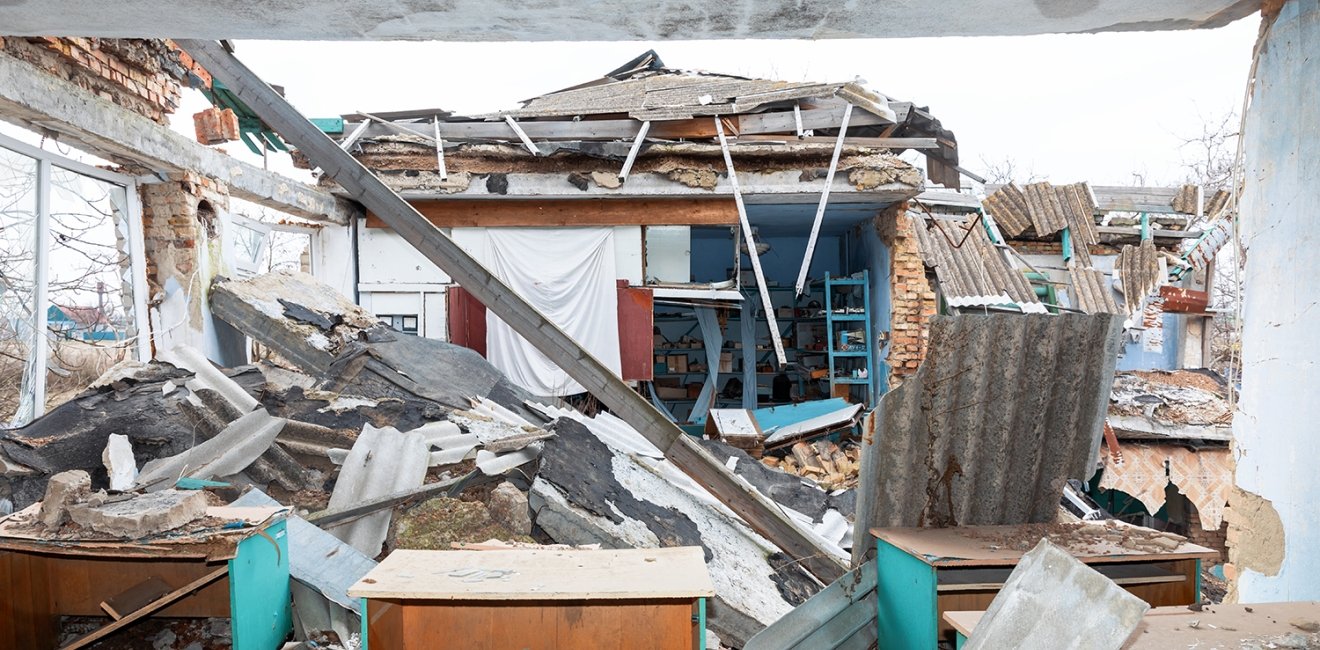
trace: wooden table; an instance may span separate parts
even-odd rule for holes
[[[941,640],[954,641],[954,628],[941,616],[945,611],[986,610],[1019,560],[1043,536],[1154,606],[1191,604],[1200,601],[1200,560],[1218,558],[1217,551],[1164,536],[1156,531],[1114,522],[1108,529],[1102,523],[1049,524],[1014,526],[975,526],[938,529],[922,528],[878,528],[871,531],[877,538],[877,565],[878,631],[887,648],[930,650]]]
[[[48,649],[58,646],[60,616],[103,617],[104,626],[79,639],[79,643],[91,643],[147,617],[228,617],[234,648],[277,648],[291,629],[289,554],[284,508],[211,507],[206,514],[216,520],[213,528],[174,531],[142,540],[114,540],[85,530],[80,537],[51,538],[31,523],[40,509],[35,505],[0,520],[0,595],[0,648]]]
[[[699,546],[658,549],[594,550],[523,549],[482,551],[395,551],[348,591],[349,595],[365,599],[363,625],[368,648],[405,650],[438,647],[560,649],[592,647],[611,648],[704,648],[705,636],[705,599],[715,594]]]
[[[1263,647],[1278,637],[1302,631],[1292,625],[1293,621],[1310,621],[1320,625],[1320,602],[1284,602],[1249,605],[1207,605],[1200,611],[1193,611],[1184,606],[1157,607],[1148,611],[1135,631],[1124,645],[1122,650],[1154,650],[1236,648],[1250,640]],[[942,617],[957,633],[957,648],[961,647],[984,615],[985,611],[949,611]]]

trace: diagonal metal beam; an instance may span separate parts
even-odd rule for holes
[[[781,511],[780,507],[733,474],[570,337],[464,251],[348,153],[344,151],[219,44],[211,41],[183,40],[177,43],[288,141],[293,144],[368,209],[480,301],[663,452],[670,461],[702,485],[755,530],[828,584],[846,571],[842,561],[820,545],[817,538],[800,528]]]

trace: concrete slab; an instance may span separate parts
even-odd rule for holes
[[[1016,648],[1020,650],[1119,650],[1138,625],[1149,605],[1047,540],[1043,538],[1034,549],[1023,556],[965,645],[965,650],[991,650],[1001,648]]]
[[[205,516],[208,502],[204,491],[170,489],[150,493],[130,499],[95,506],[83,505],[71,506],[68,511],[71,519],[79,525],[100,533],[128,539],[136,539],[172,530]]]

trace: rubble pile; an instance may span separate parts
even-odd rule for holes
[[[141,550],[253,526],[231,520],[278,508],[286,516],[295,633],[299,639],[346,647],[357,641],[360,605],[344,591],[395,549],[463,549],[545,545],[610,548],[700,546],[717,590],[708,612],[710,629],[734,648],[822,589],[821,583],[670,461],[638,432],[606,411],[589,417],[567,406],[526,395],[473,351],[446,343],[400,334],[306,275],[281,273],[213,286],[214,313],[277,352],[273,359],[238,368],[216,368],[194,349],[161,351],[159,360],[117,366],[78,397],[21,429],[0,430],[0,497],[11,498],[18,513],[0,521],[0,534],[66,544],[123,542]],[[850,489],[857,481],[857,448],[826,441],[802,441],[760,461],[718,440],[702,440],[702,446],[749,485],[777,503],[836,556],[847,557],[854,505]]]

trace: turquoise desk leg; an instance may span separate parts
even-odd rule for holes
[[[1195,602],[1200,603],[1202,599],[1202,568],[1201,559],[1195,559]]]
[[[697,624],[697,628],[696,632],[698,637],[697,643],[699,650],[707,650],[706,641],[706,599],[703,597],[697,599],[697,612],[693,617]]]
[[[360,599],[361,607],[361,629],[360,650],[368,650],[368,609],[367,598]]]
[[[877,628],[880,646],[888,650],[932,650],[937,647],[939,622],[938,618],[935,568],[882,540],[878,540],[876,564],[878,573],[877,584]]]
[[[956,632],[956,641],[955,650],[962,650],[968,638],[960,632]]]

